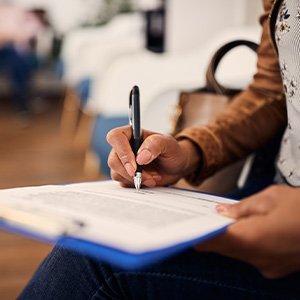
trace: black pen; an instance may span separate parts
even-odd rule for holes
[[[129,102],[129,121],[132,128],[132,132],[131,147],[136,157],[137,153],[142,143],[142,133],[140,117],[140,94],[138,86],[134,86],[131,91],[130,93]],[[137,164],[137,168],[134,177],[134,184],[137,191],[139,191],[141,187],[142,181],[142,168],[141,166]]]

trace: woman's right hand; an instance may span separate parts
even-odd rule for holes
[[[175,183],[181,178],[193,172],[199,167],[200,161],[200,154],[195,145],[189,140],[185,140],[177,141],[173,136],[160,134],[144,130],[143,133],[143,141],[136,158],[132,150],[130,144],[132,133],[130,125],[110,130],[107,136],[107,141],[112,147],[108,160],[108,164],[111,169],[111,176],[113,180],[119,181],[122,186],[130,187],[133,186],[133,178],[135,174],[137,163],[143,166],[142,181],[143,185],[149,187],[170,185]]]

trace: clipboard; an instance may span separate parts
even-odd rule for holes
[[[12,233],[16,234],[49,244],[56,244],[67,249],[72,250],[95,259],[105,262],[124,269],[139,269],[166,259],[186,250],[195,245],[203,242],[208,239],[213,237],[225,231],[226,229],[233,221],[229,220],[224,226],[218,226],[213,230],[191,239],[183,239],[182,241],[154,249],[142,251],[129,251],[120,247],[115,247],[105,243],[97,242],[72,236],[72,231],[81,226],[81,224],[69,222],[64,222],[56,224],[52,230],[47,232],[38,226],[39,221],[43,221],[47,222],[47,218],[43,216],[37,216],[38,220],[34,220],[31,226],[11,217],[8,213],[13,213],[10,208],[6,208],[6,215],[3,211],[3,208],[0,199],[0,229]],[[36,218],[33,213],[26,213],[26,221],[30,223],[30,215]],[[199,194],[199,192],[191,191],[189,193]],[[216,197],[222,201],[226,198]],[[41,191],[44,189],[41,186]]]

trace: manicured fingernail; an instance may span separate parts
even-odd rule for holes
[[[133,164],[127,163],[126,162],[125,166],[124,166],[128,174],[133,177],[135,174],[135,168],[131,165]]]
[[[143,165],[149,163],[151,160],[152,156],[151,152],[147,149],[145,149],[141,151],[138,155],[136,159],[137,163],[141,165]]]
[[[225,204],[220,204],[216,206],[216,211],[220,214],[224,215],[228,215],[229,213],[228,209],[229,209],[230,206]]]

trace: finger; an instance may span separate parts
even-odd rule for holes
[[[263,229],[264,219],[266,217],[259,216],[255,216],[255,217],[238,221],[227,228],[225,232],[195,247],[200,251],[210,252],[214,252],[237,259],[250,262],[258,255],[258,249],[262,249],[261,246],[266,237]]]
[[[143,186],[151,188],[156,186],[158,181],[161,180],[161,176],[159,175],[155,175],[147,173],[148,172],[143,172],[142,184]],[[111,178],[116,181],[120,182],[121,186],[124,187],[133,187],[134,185],[132,180],[127,180],[129,179],[125,177],[121,175],[121,174],[114,171],[111,171]]]
[[[144,171],[143,169],[142,178],[142,182],[143,186],[150,187],[154,187],[158,185],[158,184],[162,179],[161,175],[154,171],[153,172],[149,171]]]
[[[145,187],[151,188],[157,186],[158,182],[161,180],[161,176],[160,175],[156,175],[148,174],[147,176],[146,174],[146,179],[142,180],[142,185]],[[126,188],[131,187],[135,186],[134,185],[132,181],[129,181],[125,178],[120,175],[121,174],[111,172],[112,179],[119,182],[121,186]]]
[[[117,154],[114,149],[112,149],[109,155],[108,161],[108,165],[113,173],[117,173],[128,181],[132,181],[133,180],[133,176],[130,176],[122,163],[119,158]]]
[[[228,256],[228,254],[234,255],[236,251],[240,252],[240,250],[243,246],[244,242],[244,236],[240,237],[239,232],[240,234],[240,232],[239,228],[237,233],[235,228],[231,228],[235,225],[233,224],[226,229],[226,231],[216,236],[211,238],[197,246],[196,247],[197,250],[207,252],[214,252]]]
[[[132,186],[133,179],[134,178],[129,175],[128,174],[121,162],[119,158],[114,150],[113,149],[110,153],[108,160],[108,164],[111,169],[111,175],[112,179],[117,181],[124,182],[126,181],[125,186],[128,186],[129,181],[130,182],[130,186]],[[157,184],[157,182],[161,181],[162,178],[156,171],[148,170],[149,171],[143,170],[142,175],[142,182],[144,186],[149,187],[155,187]]]
[[[226,232],[222,234],[221,234],[206,241],[200,244],[195,246],[196,249],[201,252],[222,252],[222,249],[225,241],[226,241],[226,245],[229,246],[230,240],[227,233]]]
[[[273,208],[275,204],[275,200],[271,195],[270,191],[266,190],[256,194],[246,199],[240,201],[239,203],[231,205],[225,204],[216,205],[216,209],[220,214],[236,219],[248,217],[254,215],[263,215],[269,213],[272,208]]]
[[[123,127],[117,128],[110,131],[107,135],[107,140],[108,142],[112,147],[116,153],[129,176],[133,177],[135,173],[136,167],[136,165],[135,156],[131,148],[130,141],[132,134],[131,127],[129,126],[125,126]]]
[[[123,187],[132,187],[134,186],[133,181],[129,180],[118,173],[112,170],[111,173],[111,178],[115,181],[119,182]]]
[[[149,164],[159,156],[168,153],[172,153],[172,146],[174,146],[174,140],[171,136],[165,135],[155,134],[151,135],[145,139],[138,152],[137,158],[136,159],[137,163],[141,165],[145,165]]]

